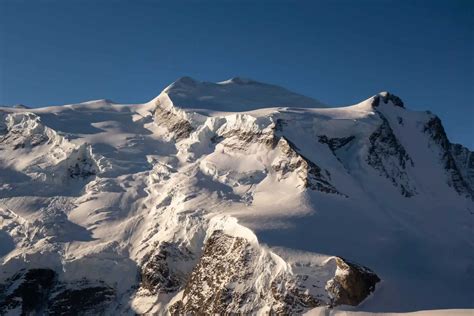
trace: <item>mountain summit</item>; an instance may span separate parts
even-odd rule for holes
[[[224,81],[216,83],[208,82],[201,82],[188,77],[182,77],[166,88],[165,91],[177,107],[186,108],[203,109],[224,112],[237,112],[255,110],[260,108],[279,107],[302,107],[306,108],[319,107],[325,107],[322,103],[309,97],[303,96],[278,86],[259,82],[249,79],[245,79],[237,77]]]
[[[403,311],[439,308],[473,308],[474,285],[474,154],[464,146],[450,143],[439,118],[429,112],[413,112],[399,97],[385,91],[355,105],[334,108],[276,86],[237,77],[220,83],[200,82],[185,76],[169,86],[152,101],[142,104],[121,105],[104,100],[47,108],[0,108],[0,314],[86,314],[125,315],[242,313],[247,314],[300,314],[316,308],[347,308],[370,311]]]

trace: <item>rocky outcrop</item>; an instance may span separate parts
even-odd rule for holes
[[[271,293],[274,301],[271,307],[271,314],[284,315],[291,315],[296,313],[300,314],[309,309],[326,305],[326,303],[308,292],[309,291],[296,281],[298,279],[290,280],[284,280],[274,281],[271,285]]]
[[[207,240],[202,257],[191,273],[184,289],[182,300],[173,305],[170,309],[171,314],[194,313],[200,314],[202,313],[207,314],[231,312],[240,310],[248,297],[257,295],[249,289],[242,291],[236,290],[234,286],[250,278],[252,273],[251,266],[252,258],[256,255],[250,244],[244,238],[237,238],[229,236],[220,231],[215,231],[211,237]]]
[[[241,237],[234,237],[226,234],[222,231],[217,230],[207,239],[202,256],[190,275],[183,291],[182,298],[169,308],[170,313],[174,315],[191,314],[204,314],[253,313],[266,306],[270,306],[271,311],[276,313],[287,312],[300,312],[307,308],[319,306],[320,301],[301,290],[294,280],[290,280],[284,275],[271,275],[271,270],[275,268],[271,261],[265,262],[269,265],[262,266],[260,260],[266,256],[247,240]],[[260,279],[259,284],[254,283],[257,275]]]
[[[370,146],[368,150],[367,163],[379,172],[380,175],[384,176],[390,180],[394,186],[398,188],[403,196],[410,197],[418,193],[407,172],[407,167],[412,167],[415,165],[405,149],[395,136],[389,122],[379,113],[382,123],[369,137]]]
[[[388,92],[381,92],[373,98],[372,106],[377,108],[380,104],[380,102],[384,102],[382,103],[387,104],[390,102],[395,106],[399,107],[404,108],[404,104],[402,100],[399,97]]]
[[[66,289],[58,291],[51,296],[48,309],[48,315],[102,315],[110,303],[115,297],[115,293],[113,288],[103,285],[99,286],[87,286],[82,288]]]
[[[177,114],[172,109],[167,109],[158,102],[156,106],[154,115],[156,124],[165,127],[174,137],[177,141],[189,137],[191,133],[194,129],[190,122]]]
[[[325,135],[320,135],[318,139],[320,143],[327,144],[329,148],[333,154],[336,158],[338,160],[342,163],[343,163],[343,158],[342,160],[339,153],[338,155],[338,150],[342,149],[341,150],[349,148],[351,143],[355,140],[355,136],[342,137],[336,138],[330,138]]]
[[[469,179],[469,171],[464,168],[464,173],[468,180],[465,179],[459,167],[463,165],[461,161],[463,154],[469,160],[467,152],[458,147],[452,145],[449,141],[441,121],[437,116],[435,116],[424,125],[423,131],[429,135],[433,143],[439,147],[439,155],[444,168],[448,176],[448,185],[454,188],[456,192],[469,198],[474,199],[474,189],[470,186]],[[469,169],[468,164],[466,169]]]
[[[464,179],[467,183],[471,189],[471,191],[474,190],[474,153],[467,148],[459,144],[451,144],[451,152],[457,166]]]
[[[296,172],[298,176],[303,183],[304,187],[313,190],[325,193],[345,195],[337,190],[330,182],[330,173],[326,170],[324,170],[298,152],[298,148],[292,143],[284,137],[280,137],[277,147],[283,154],[280,158],[273,162],[272,166],[273,170],[279,174],[282,179]]]
[[[178,267],[180,263],[193,260],[195,256],[187,249],[175,243],[163,242],[158,246],[156,251],[145,258],[143,266],[140,273],[141,279],[140,286],[148,291],[152,294],[177,292],[186,282],[187,276],[186,271],[179,270]]]
[[[342,258],[336,257],[335,259],[337,268],[335,277],[328,282],[326,286],[326,289],[330,295],[332,306],[339,305],[352,305],[354,306],[359,304],[371,293],[375,290],[375,285],[381,280],[374,272],[367,268],[348,261]]]
[[[302,313],[307,310],[319,306],[332,306],[344,304],[357,305],[374,291],[376,283],[380,281],[376,274],[367,268],[337,257],[333,257],[320,266],[313,266],[308,263],[298,263],[292,268],[282,266],[281,258],[277,258],[272,254],[264,251],[250,242],[246,238],[231,236],[217,229],[206,241],[202,255],[198,263],[194,268],[183,288],[182,298],[169,307],[169,312],[174,315],[191,314],[226,314],[233,313],[254,314],[264,310],[272,314],[289,314]],[[334,273],[333,277],[327,282],[325,288],[320,288],[309,275],[301,274],[295,272],[301,269],[323,275]]]
[[[34,314],[42,314],[48,307],[48,298],[56,282],[56,274],[53,270],[47,269],[32,269],[24,273],[20,273],[7,280],[7,282],[0,287],[0,311],[4,312],[11,310],[21,311],[21,314],[25,315]]]
[[[275,138],[272,132],[268,131],[255,131],[257,132],[249,131],[242,131],[244,132],[236,131],[228,131],[213,139],[214,142],[220,142],[227,147],[238,150],[245,150],[249,145],[254,144],[262,144],[267,146],[271,148],[275,146]]]
[[[41,269],[31,269],[27,271],[23,270],[6,280],[6,283],[0,285],[0,314],[11,312],[15,314],[28,315],[77,315],[100,314],[106,309],[108,304],[114,297],[115,293],[113,289],[103,283],[93,284],[86,280],[72,284],[63,283],[58,281],[56,272],[50,269],[43,268]]]
[[[344,137],[336,138],[330,138],[324,135],[318,137],[319,142],[322,143],[327,144],[333,153],[337,150],[345,146],[355,139],[355,136]]]
[[[219,143],[229,149],[237,151],[247,151],[252,145],[262,145],[268,148],[273,149],[276,145],[278,141],[278,137],[275,134],[276,124],[269,120],[264,126],[260,126],[255,118],[249,115],[236,114],[232,117],[224,124],[220,126],[212,140],[215,143]]]

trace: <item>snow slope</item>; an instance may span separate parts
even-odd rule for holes
[[[218,83],[199,82],[187,77],[179,79],[149,103],[121,105],[105,100],[45,108],[0,108],[0,308],[16,315],[20,310],[64,314],[63,305],[85,311],[104,314],[223,312],[262,313],[272,312],[301,313],[318,306],[336,306],[340,309],[386,312],[400,312],[424,309],[473,308],[474,286],[474,186],[474,157],[468,148],[450,143],[438,118],[429,112],[410,112],[399,98],[385,91],[351,107],[327,108],[319,102],[272,85],[236,78]],[[43,299],[32,300],[32,292]],[[86,298],[77,305],[78,297]]]
[[[165,89],[164,92],[171,98],[174,105],[181,108],[192,109],[203,111],[207,113],[211,111],[222,112],[239,112],[272,107],[284,107],[286,106],[310,108],[315,107],[325,107],[322,103],[311,98],[294,93],[278,86],[237,77],[217,83],[197,81],[189,77],[182,77]]]

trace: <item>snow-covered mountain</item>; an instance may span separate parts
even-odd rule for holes
[[[332,108],[283,88],[237,77],[220,83],[201,82],[185,77],[171,84],[150,103],[121,105],[105,100],[44,108],[0,107],[0,314],[117,314],[302,313],[321,306],[370,311],[405,311],[421,309],[474,307],[474,156],[468,148],[449,142],[439,118],[429,112],[411,112],[397,96],[384,91],[354,106]]]

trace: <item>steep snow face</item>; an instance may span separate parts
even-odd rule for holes
[[[217,313],[301,313],[319,306],[357,306],[351,309],[375,311],[402,311],[437,308],[471,308],[474,291],[473,173],[472,152],[463,146],[450,144],[439,119],[430,113],[409,111],[401,99],[385,91],[356,105],[339,108],[320,108],[318,102],[274,86],[241,79],[207,84],[184,77],[164,90],[160,95],[146,104],[120,105],[104,100],[40,109],[0,108],[0,311],[15,313],[47,312],[61,314],[65,301],[75,311],[108,314]]]

